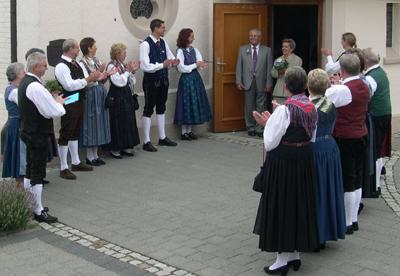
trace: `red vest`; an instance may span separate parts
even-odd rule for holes
[[[352,96],[352,102],[345,106],[337,108],[337,115],[335,127],[333,134],[334,137],[339,138],[351,139],[352,138],[360,138],[368,134],[368,131],[366,125],[366,116],[368,108],[369,96],[369,90],[367,85],[360,79],[355,79],[344,84],[350,89]]]

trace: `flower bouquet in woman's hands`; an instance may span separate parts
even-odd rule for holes
[[[61,86],[58,82],[58,81],[54,79],[52,80],[47,80],[44,85],[47,90],[51,93],[53,94],[57,94],[61,92],[62,91],[62,87]]]
[[[289,64],[288,63],[286,59],[282,58],[279,58],[275,60],[274,65],[273,65],[276,70],[278,71],[282,71],[287,69]]]

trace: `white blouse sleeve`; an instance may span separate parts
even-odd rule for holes
[[[263,133],[264,140],[264,144],[266,151],[270,151],[277,147],[281,141],[281,140],[287,129],[290,124],[290,113],[285,105],[279,105],[275,110],[269,119],[264,129],[264,135]]]
[[[163,63],[150,63],[149,52],[150,54],[150,47],[147,41],[143,41],[140,45],[140,67],[144,72],[153,73],[159,70],[163,69]]]
[[[169,47],[168,43],[164,40],[166,49],[167,59],[175,59],[175,57]]]
[[[325,95],[335,106],[337,108],[348,105],[352,102],[352,95],[349,88],[345,85],[333,85],[327,89],[325,93]]]
[[[122,74],[121,74],[118,72],[117,72],[110,76],[111,83],[112,82],[115,86],[119,87],[123,87],[127,85],[129,76],[130,74],[129,72],[125,72]],[[107,71],[113,70],[114,66],[113,64],[109,64],[107,68]]]
[[[85,79],[86,78],[89,76],[88,70],[87,72],[86,66],[85,66],[83,61],[80,61],[79,64],[81,67],[83,71]]]
[[[181,73],[189,73],[193,71],[193,70],[197,68],[197,64],[196,63],[189,65],[185,65],[184,62],[184,56],[183,51],[182,49],[178,49],[177,52],[177,58],[180,61],[177,67],[178,71]],[[197,59],[197,54],[196,57]]]
[[[17,104],[18,104],[18,88],[14,88],[10,93],[8,97],[8,100]]]
[[[340,66],[339,61],[335,62],[333,60],[332,56],[327,56],[327,62],[325,66],[325,71],[330,75],[332,75],[340,72]]]
[[[367,82],[369,87],[370,97],[371,98],[372,98],[377,88],[377,84],[375,80],[370,76],[366,76],[365,78]]]

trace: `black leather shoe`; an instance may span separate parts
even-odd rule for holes
[[[257,136],[259,137],[263,137],[263,132],[257,132]]]
[[[120,151],[121,155],[132,157],[134,156],[134,153],[132,152],[121,151],[121,153]]]
[[[57,217],[54,217],[50,215],[44,210],[43,209],[40,215],[34,214],[34,217],[36,221],[41,222],[50,223],[54,223],[58,221]]]
[[[100,165],[97,161],[97,159],[95,159],[91,161],[88,159],[86,159],[86,163],[87,165],[96,166],[100,166]]]
[[[98,158],[96,159],[98,164],[103,165],[107,164],[106,163],[105,161],[100,158]]]
[[[159,144],[157,145],[162,146],[177,146],[177,143],[171,140],[167,137],[163,138],[165,139],[159,139]]]
[[[198,138],[193,132],[189,132],[188,134],[192,141],[193,140],[197,140]]]
[[[45,179],[42,180],[44,186],[45,185],[46,185],[50,183],[51,182]]]
[[[348,226],[346,227],[346,231],[345,234],[347,235],[351,235],[355,232],[354,231],[353,225]]]
[[[185,134],[181,134],[181,140],[185,140],[188,141],[192,140],[188,133],[183,133]]]
[[[287,264],[287,266],[293,268],[294,271],[298,271],[301,265],[301,261],[300,259],[296,259],[296,260],[289,261]]]
[[[354,231],[358,231],[359,229],[359,227],[358,222],[353,222],[352,226]]]
[[[364,207],[364,204],[361,202],[360,202],[358,210],[358,215],[361,213]]]
[[[248,131],[248,135],[251,136],[255,136],[256,134],[256,132],[254,131]]]
[[[151,142],[147,142],[147,143],[143,145],[143,150],[150,152],[157,152],[157,148],[154,147]]]
[[[386,170],[384,165],[381,170],[381,175],[386,175]]]
[[[288,265],[283,265],[285,266],[282,266],[278,268],[273,270],[269,269],[269,267],[264,267],[264,270],[267,274],[274,275],[278,274],[283,275],[287,275],[288,271]]]

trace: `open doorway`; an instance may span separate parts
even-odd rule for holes
[[[319,5],[281,5],[273,5],[271,10],[272,16],[272,43],[274,58],[282,55],[281,44],[282,39],[287,38],[291,38],[295,40],[296,44],[295,54],[302,58],[303,62],[303,67],[307,72],[319,66],[318,58],[319,52],[319,38],[318,34],[319,20],[318,13],[319,9]]]

